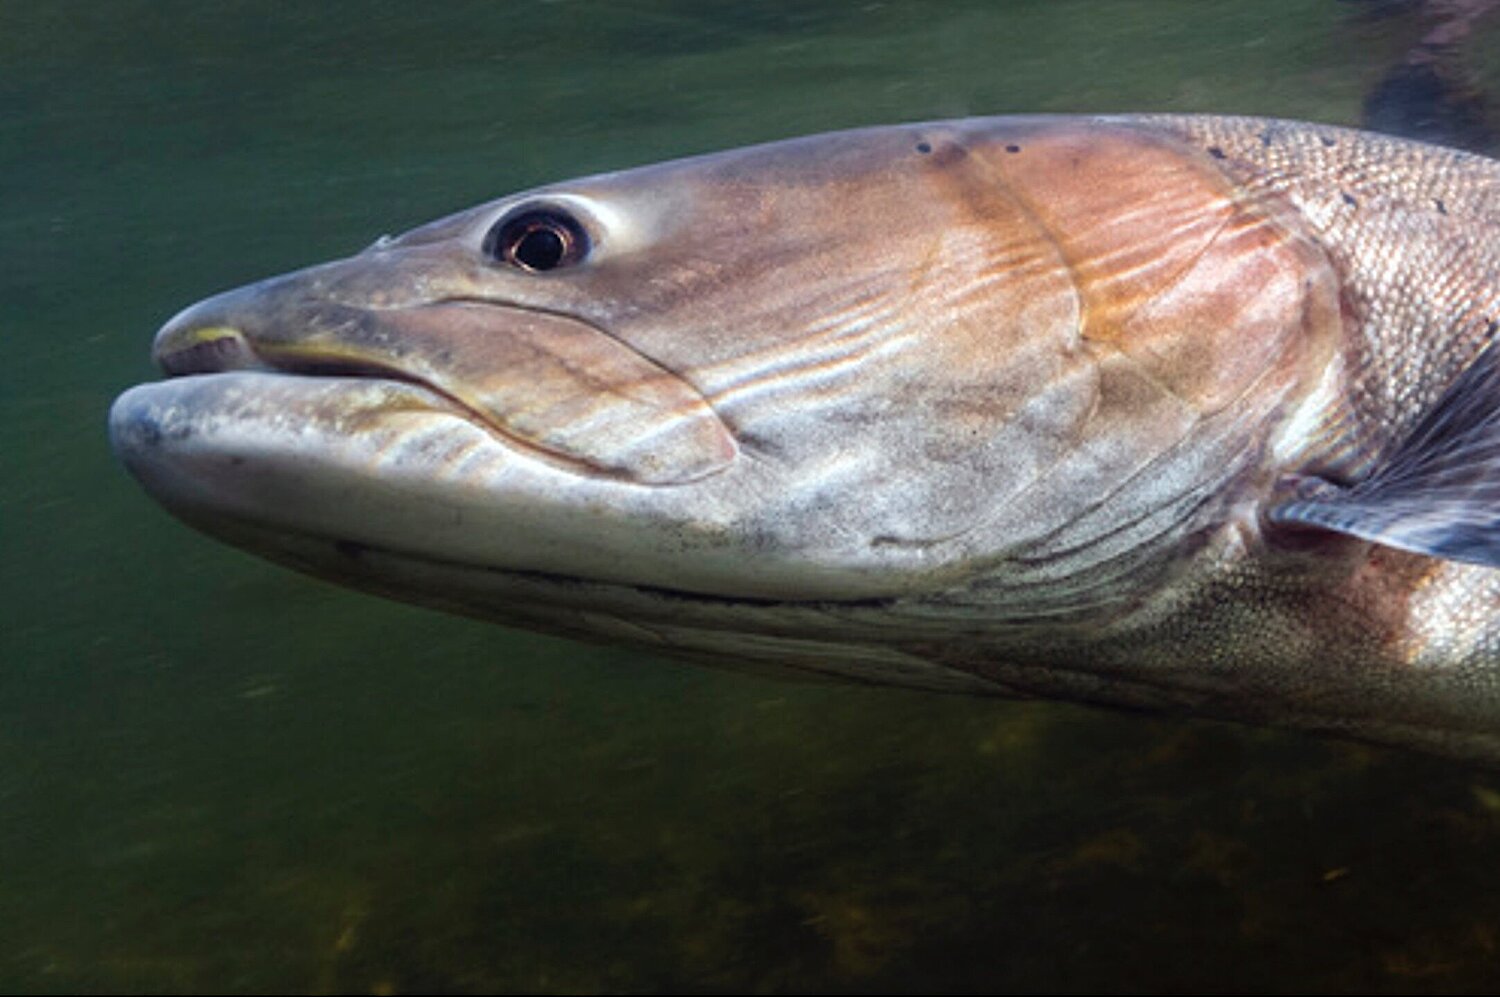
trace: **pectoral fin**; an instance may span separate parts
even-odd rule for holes
[[[1500,348],[1500,340],[1489,344],[1454,382],[1406,440],[1389,452],[1366,480],[1344,488],[1313,477],[1294,478],[1287,483],[1287,497],[1268,508],[1267,519],[1273,524],[1319,528],[1354,536],[1394,548],[1447,559],[1500,567]]]

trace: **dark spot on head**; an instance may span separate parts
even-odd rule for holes
[[[162,441],[162,435],[160,426],[157,420],[151,417],[142,415],[137,417],[131,421],[128,427],[128,434],[135,442],[149,446],[156,446]]]
[[[1211,146],[1206,149],[1209,155],[1216,159],[1222,160],[1226,158],[1226,155],[1222,148],[1215,146]]]
[[[341,556],[356,560],[362,557],[368,550],[367,546],[355,541],[344,539],[334,540],[333,546],[335,551]]]
[[[1444,215],[1448,214],[1444,201],[1441,199],[1435,199],[1434,203],[1437,210],[1440,214]]]
[[[920,154],[929,154],[932,150],[931,144],[925,141],[917,142],[916,149]]]
[[[1495,336],[1500,330],[1500,322],[1486,317],[1486,325],[1485,335],[1489,337]]]
[[[245,457],[241,455],[231,455],[229,458],[229,462],[232,467],[236,467],[244,465],[246,461]]]
[[[1332,147],[1336,145],[1336,141],[1333,137],[1326,136],[1320,136],[1320,140],[1325,147]]]
[[[1259,134],[1259,138],[1263,146],[1268,147],[1272,145],[1274,137],[1272,132],[1269,128],[1262,130]]]
[[[1356,198],[1347,191],[1340,191],[1342,199],[1347,205],[1354,207],[1358,207],[1358,202]]]
[[[1010,144],[1005,147],[1007,152],[1012,154],[1021,152],[1021,146],[1014,144]]]
[[[937,167],[947,167],[963,160],[969,155],[969,151],[962,143],[951,138],[942,138],[930,144],[933,165]]]

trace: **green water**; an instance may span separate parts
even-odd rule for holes
[[[1362,95],[1416,35],[1411,21],[1362,22],[1335,0],[1089,0],[980,3],[607,0],[541,3],[0,3],[0,623],[0,991],[1124,990],[1479,991],[1500,982],[1500,776],[1420,757],[1231,726],[742,677],[502,630],[344,593],[260,563],[179,528],[140,494],[106,451],[103,414],[116,391],[149,377],[148,337],[170,312],[212,291],[360,248],[377,236],[534,182],[796,133],[902,119],[1008,111],[1209,110],[1357,121]],[[1476,71],[1495,82],[1495,30],[1473,43]]]

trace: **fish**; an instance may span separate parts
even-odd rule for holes
[[[187,525],[273,561],[365,592],[514,626],[732,668],[978,695],[1057,700],[1277,726],[1500,766],[1500,163],[1473,154],[1329,125],[1244,117],[1144,115],[982,117],[876,127],[798,138],[583,178],[513,194],[376,242],[360,253],[213,296],[171,318],[153,340],[163,379],[125,390],[108,417],[113,450],[148,493]]]

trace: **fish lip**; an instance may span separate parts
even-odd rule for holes
[[[297,377],[318,376],[383,380],[418,385],[510,447],[571,473],[649,486],[681,485],[715,475],[730,466],[740,450],[734,433],[702,390],[689,379],[589,319],[571,312],[467,295],[444,295],[415,303],[381,298],[358,304],[282,285],[289,277],[224,293],[182,311],[158,331],[152,353],[167,378],[251,369]],[[511,336],[489,337],[491,322],[499,333],[512,323]]]
[[[282,343],[248,334],[237,324],[229,322],[198,325],[187,322],[198,305],[184,309],[165,324],[153,343],[153,360],[168,380],[186,376],[204,376],[250,370],[293,377],[334,378],[395,382],[417,387],[446,404],[442,409],[451,409],[500,438],[530,452],[525,441],[515,438],[486,413],[470,405],[447,390],[400,365],[371,358],[352,358],[303,335]],[[505,308],[521,308],[509,303],[469,298],[437,299],[413,305],[366,305],[308,296],[290,304],[289,314],[303,319],[302,328],[308,334],[338,327],[338,322],[319,323],[321,309],[333,308],[352,316],[362,313],[370,315],[451,304]]]
[[[400,385],[418,392],[411,398],[434,414],[459,418],[479,429],[508,450],[576,473],[585,466],[534,446],[509,431],[486,414],[438,386],[398,368],[371,362],[355,362],[335,357],[321,359],[293,351],[283,354],[254,345],[239,329],[225,326],[213,328],[213,335],[173,351],[157,351],[156,361],[166,376],[163,382],[186,378],[211,379],[251,371],[267,376],[299,380]],[[286,363],[290,360],[312,363]]]
[[[424,385],[391,379],[322,377],[291,375],[268,368],[253,368],[184,374],[137,384],[125,389],[112,402],[107,421],[114,450],[121,454],[136,450],[135,442],[153,446],[163,440],[185,439],[196,434],[188,425],[195,418],[193,408],[183,404],[180,393],[199,391],[209,385],[217,395],[244,378],[268,379],[284,385],[297,384],[314,390],[332,388],[340,390],[369,389],[393,394],[387,398],[398,398],[405,411],[430,412],[437,416],[477,423]],[[179,393],[162,398],[159,394],[162,390]]]
[[[153,344],[152,359],[167,378],[250,370],[304,377],[336,377],[396,381],[420,387],[471,413],[478,420],[503,433],[504,428],[492,423],[489,417],[418,374],[393,363],[367,358],[354,359],[306,338],[280,343],[247,335],[239,326],[226,323],[197,326],[185,325],[172,329],[197,308],[193,305],[167,322]],[[297,304],[312,317],[318,305],[375,316],[409,310],[454,306],[522,311],[569,320],[585,326],[618,343],[624,342],[596,323],[568,311],[534,307],[518,303],[467,296],[447,296],[418,303],[365,305],[334,300],[307,299]]]
[[[286,377],[341,379],[398,383],[422,390],[426,398],[435,403],[434,410],[461,416],[512,447],[531,453],[525,441],[516,438],[482,412],[438,386],[398,367],[373,361],[353,361],[333,354],[319,355],[316,351],[296,350],[278,351],[273,344],[254,344],[238,327],[214,326],[193,332],[191,342],[164,350],[158,346],[154,358],[168,380],[184,377],[209,377],[241,371],[253,371]]]
[[[304,336],[282,343],[248,335],[236,325],[216,323],[199,326],[185,322],[198,306],[190,306],[166,323],[153,344],[153,359],[168,381],[184,378],[207,378],[249,371],[286,378],[396,384],[419,390],[424,404],[435,414],[458,417],[481,430],[507,450],[569,474],[631,481],[629,476],[544,447],[515,432],[490,413],[437,384],[396,364],[369,357],[352,358]],[[319,307],[349,312],[348,322],[359,312],[373,316],[406,310],[454,306],[526,311],[566,319],[586,326],[616,343],[624,343],[594,323],[565,311],[534,308],[520,304],[455,295],[411,305],[361,306],[337,301],[306,299],[297,303],[293,314],[301,313],[309,320],[320,318]],[[324,323],[306,322],[304,329],[336,329],[337,323]]]

